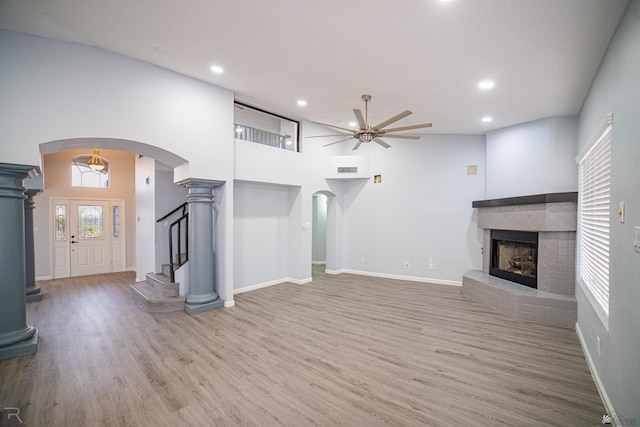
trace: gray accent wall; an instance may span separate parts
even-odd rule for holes
[[[640,195],[638,188],[640,175],[640,0],[631,0],[612,40],[580,113],[579,142],[580,150],[584,147],[609,113],[613,113],[612,152],[610,252],[610,292],[608,330],[597,315],[581,286],[576,284],[576,295],[578,303],[578,325],[584,341],[585,349],[595,369],[594,373],[604,389],[607,399],[618,416],[640,424],[640,254],[633,249],[633,226],[640,226]],[[626,223],[620,223],[616,211],[620,201],[626,202]],[[598,356],[597,345],[598,337],[601,342],[601,352]]]
[[[371,156],[371,175],[381,175],[381,183],[374,183],[373,179],[346,181],[342,187],[344,198],[344,257],[346,269],[395,276],[402,276],[460,285],[464,272],[470,269],[482,269],[482,231],[477,228],[475,209],[471,207],[472,201],[484,198],[485,151],[485,136],[463,135],[428,135],[415,142],[394,140],[390,149],[384,149],[374,144],[363,144],[358,150],[358,154]],[[467,166],[477,165],[477,175],[467,175]],[[404,267],[409,261],[409,268]]]
[[[494,131],[487,133],[486,148],[487,171],[486,176],[486,198],[491,199],[548,193],[577,191],[577,168],[576,163],[578,118],[574,117],[550,117]]]
[[[278,281],[295,276],[292,272],[291,262],[300,251],[292,240],[299,230],[291,230],[291,222],[300,214],[292,210],[295,205],[296,193],[291,186],[235,181],[234,186],[234,288],[239,289]]]

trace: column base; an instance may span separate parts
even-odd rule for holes
[[[189,303],[185,303],[185,310],[188,314],[193,315],[212,310],[220,308],[224,306],[224,301],[219,298],[217,300],[206,303],[198,304]]]
[[[38,340],[38,332],[36,328],[35,332],[31,338],[5,347],[0,348],[0,360],[2,360],[28,355],[33,354],[37,352]]]
[[[33,288],[28,288],[27,291],[26,300],[27,302],[34,301],[38,301],[42,300],[43,295],[40,287],[37,287]]]

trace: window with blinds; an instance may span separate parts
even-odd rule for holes
[[[577,159],[579,166],[579,198],[578,229],[579,233],[578,252],[578,279],[592,304],[604,322],[608,324],[609,306],[609,233],[611,209],[610,192],[611,170],[612,116],[610,113],[601,127],[594,135]]]

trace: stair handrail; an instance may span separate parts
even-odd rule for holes
[[[185,202],[174,209],[173,210],[155,221],[158,223],[166,219],[181,209],[182,209],[183,216],[186,212],[186,208],[189,202]]]
[[[188,217],[188,211],[171,223],[169,227],[169,255],[170,279],[171,283],[175,283],[175,270],[185,264],[189,260],[188,239],[188,230],[189,226]],[[176,267],[174,268],[173,239],[173,228],[177,226],[177,244],[178,262]],[[181,242],[181,227],[182,221],[185,221],[185,227],[186,231],[185,238],[185,255],[184,260],[182,259]]]
[[[166,219],[180,210],[182,210],[182,214],[170,224],[168,229],[169,245],[169,258],[170,280],[171,283],[175,283],[175,270],[185,264],[189,260],[188,243],[188,231],[189,227],[187,207],[189,202],[185,202],[168,213],[156,221],[157,223]],[[173,241],[173,231],[174,227],[177,227],[177,244],[178,262],[174,264]],[[182,224],[184,220],[185,226],[185,256],[183,261],[182,254],[181,244],[182,242]],[[173,266],[177,264],[175,268]]]

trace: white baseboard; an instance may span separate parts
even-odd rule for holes
[[[227,308],[235,306],[235,304],[234,300],[229,300],[231,301],[225,301],[224,303],[224,307]]]
[[[39,276],[35,278],[35,281],[39,281],[50,280],[53,278],[49,275],[45,276]]]
[[[295,284],[302,285],[312,282],[312,278],[310,276],[309,278],[303,279],[296,279],[288,278],[284,281],[286,282],[290,282]]]
[[[346,273],[367,276],[385,278],[399,280],[427,283],[455,286],[461,287],[463,282],[459,281],[455,281],[439,279],[419,277],[415,276],[409,276],[390,274],[373,272],[354,270],[347,269],[343,269],[339,271],[338,269],[339,273],[326,273],[333,274]]]
[[[344,272],[345,271],[341,269],[339,270],[325,270],[326,275],[327,274],[334,275],[340,274]]]
[[[595,383],[596,387],[605,407],[607,414],[613,414],[615,410],[607,394],[603,384],[595,368],[595,365],[586,345],[585,339],[577,322],[575,329],[577,334],[584,354],[590,371]],[[611,420],[615,422],[617,420]]]
[[[234,289],[234,295],[237,294],[251,291],[283,283],[292,283],[302,285],[312,282],[312,278],[301,279],[285,278],[281,278],[283,279],[278,279],[271,281],[248,286],[236,289]]]
[[[326,261],[312,261],[312,265],[326,265]]]

